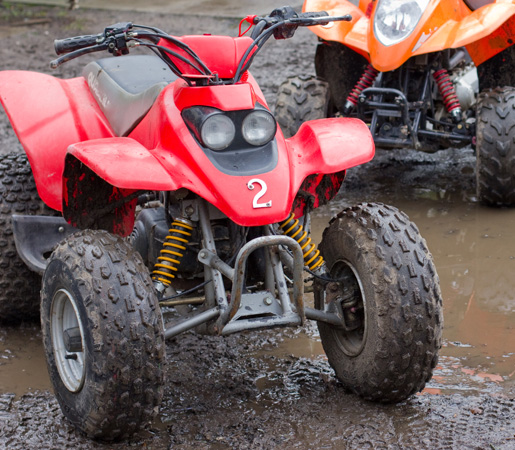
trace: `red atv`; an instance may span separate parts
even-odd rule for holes
[[[416,226],[400,210],[381,204],[359,204],[344,210],[328,224],[319,251],[309,238],[310,211],[328,202],[340,189],[346,169],[372,159],[375,147],[366,124],[355,118],[322,119],[304,124],[293,138],[284,139],[258,85],[248,70],[255,56],[272,35],[278,39],[291,38],[297,28],[347,19],[311,13],[297,14],[289,7],[274,10],[270,16],[245,18],[254,27],[250,38],[205,35],[173,37],[156,28],[123,23],[107,27],[102,34],[57,40],[54,67],[86,53],[106,51],[115,56],[86,64],[81,77],[65,80],[34,72],[8,71],[0,73],[0,97],[28,157],[12,155],[2,157],[1,219],[9,233],[3,239],[1,318],[10,321],[38,310],[30,289],[38,290],[37,277],[42,274],[41,320],[48,367],[55,394],[67,419],[90,436],[110,440],[131,434],[155,416],[163,396],[165,340],[188,330],[221,335],[264,327],[301,326],[306,319],[316,320],[330,364],[343,384],[366,399],[396,403],[421,390],[432,375],[441,343],[442,301],[433,260]],[[314,284],[314,308],[305,305],[304,284]],[[128,55],[135,47],[145,47],[151,54]]]

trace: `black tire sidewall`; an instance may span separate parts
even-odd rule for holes
[[[18,255],[15,243],[12,222],[13,214],[59,216],[60,212],[51,209],[46,206],[39,196],[27,157],[24,153],[13,153],[0,156],[0,309],[0,323],[17,323],[23,320],[38,320],[40,304],[39,299],[41,277],[36,273],[31,271]]]
[[[313,76],[302,76],[298,77],[290,77],[280,85],[277,95],[274,115],[285,137],[288,138],[295,135],[303,123],[312,120],[322,119],[328,117],[330,100],[329,87],[327,83]]]
[[[398,402],[421,390],[432,375],[432,371],[436,365],[441,341],[443,318],[441,308],[442,302],[438,279],[431,256],[417,229],[404,214],[394,208],[379,204],[360,204],[341,213],[324,232],[320,249],[328,267],[332,268],[341,259],[348,261],[355,269],[359,276],[366,302],[366,341],[361,352],[353,356],[346,355],[339,347],[334,336],[338,333],[333,327],[319,322],[319,329],[324,349],[337,376],[347,388],[369,400],[385,402]],[[321,297],[319,287],[315,289],[316,307],[320,309]],[[411,240],[405,237],[411,235]]]
[[[479,97],[476,116],[477,120],[476,143],[476,187],[478,199],[484,204],[490,206],[515,206],[515,127],[515,87],[498,87],[482,91]]]
[[[333,247],[324,249],[324,259],[326,263],[330,262],[329,273],[334,273],[334,267],[341,261],[349,263],[359,275],[365,307],[365,342],[359,354],[346,360],[345,368],[351,373],[358,369],[362,370],[366,368],[360,368],[364,361],[367,366],[375,356],[376,348],[372,343],[377,340],[377,332],[378,322],[381,322],[383,318],[377,316],[376,294],[368,276],[374,269],[371,265],[372,259],[364,254],[362,250],[356,245],[358,240],[345,232],[338,232],[339,236],[338,244]],[[335,329],[320,322],[319,325],[325,329],[324,333],[329,333],[336,337],[339,333]],[[340,258],[336,255],[342,254],[342,249],[345,249],[345,258]],[[345,351],[342,347],[341,351],[345,353]],[[331,352],[334,349],[327,349]]]
[[[93,344],[87,319],[88,314],[84,305],[84,295],[88,294],[82,291],[77,283],[75,283],[73,274],[66,264],[59,260],[53,260],[48,266],[45,273],[42,294],[41,319],[44,345],[46,349],[53,348],[51,333],[51,322],[50,318],[54,294],[61,289],[65,289],[74,297],[79,314],[82,327],[84,334],[83,338],[85,347],[85,379],[82,388],[77,392],[71,392],[63,383],[57,367],[54,352],[47,352],[47,366],[54,388],[54,393],[67,418],[76,426],[80,427],[85,418],[90,416],[92,407],[94,404],[90,394],[91,390],[85,387],[95,382],[94,375],[91,369],[91,355],[93,355]],[[76,404],[75,409],[68,408],[68,404]]]
[[[41,315],[43,338],[49,373],[57,399],[65,416],[79,429],[90,437],[110,441],[131,436],[156,415],[164,393],[164,355],[165,351],[163,322],[150,276],[139,254],[124,240],[107,232],[86,230],[68,237],[54,250],[43,278]],[[51,333],[50,314],[54,295],[60,289],[65,289],[73,296],[82,326],[84,345],[85,380],[80,391],[71,393],[62,382],[56,363]]]

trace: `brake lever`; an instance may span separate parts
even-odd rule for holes
[[[90,47],[83,48],[70,53],[64,55],[50,62],[50,68],[55,69],[66,62],[89,53],[106,50],[108,49],[108,44],[104,42],[104,43],[100,44]]]

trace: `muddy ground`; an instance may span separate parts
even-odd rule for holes
[[[425,392],[398,405],[375,405],[346,392],[335,378],[324,357],[318,352],[291,350],[290,342],[317,345],[316,327],[309,326],[303,330],[277,330],[247,333],[222,338],[206,337],[188,333],[167,342],[167,382],[163,405],[156,421],[128,442],[108,445],[91,441],[76,431],[66,422],[52,394],[46,388],[17,395],[9,390],[0,391],[0,449],[113,449],[136,448],[161,449],[284,449],[334,448],[363,449],[515,449],[515,392],[513,377],[501,386],[487,383],[476,389],[464,389],[458,380],[456,389],[445,390],[434,380]],[[0,69],[19,69],[50,72],[48,62],[53,58],[52,39],[99,32],[102,26],[124,20],[153,25],[177,35],[204,32],[236,35],[238,20],[143,13],[122,13],[79,9],[72,12],[57,8],[10,8],[0,2]],[[392,199],[392,203],[424,198],[449,198],[467,204],[474,202],[474,158],[472,149],[451,150],[432,155],[410,152],[378,152],[374,162],[350,172],[338,205],[357,200]],[[313,72],[312,59],[316,43],[313,35],[303,30],[291,41],[271,43],[254,64],[253,71],[271,104],[279,83],[288,75]],[[4,115],[0,112],[0,151],[7,152],[21,149]],[[40,348],[38,324],[23,324],[19,334],[26,337],[20,346]],[[87,58],[67,64],[53,74],[60,76],[78,76]],[[10,360],[17,358],[16,351],[1,352],[0,373]],[[0,343],[19,330],[1,328]],[[507,336],[514,337],[511,327]]]

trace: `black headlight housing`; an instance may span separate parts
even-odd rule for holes
[[[217,168],[222,171],[234,175],[260,174],[273,169],[277,163],[277,146],[275,140],[277,129],[277,123],[273,115],[262,104],[256,104],[256,108],[249,110],[223,111],[212,107],[196,106],[185,109],[182,113],[182,117],[201,148]]]

